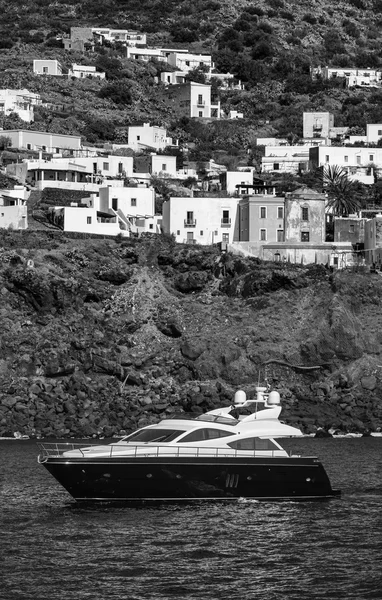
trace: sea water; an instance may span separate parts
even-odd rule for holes
[[[242,499],[229,503],[200,502],[193,504],[132,507],[84,506],[77,504],[37,461],[38,448],[33,440],[0,441],[1,529],[0,549],[2,581],[0,588],[0,600],[144,600],[175,599],[254,600],[382,599],[382,438],[370,437],[355,439],[319,439],[307,438],[283,441],[283,446],[299,454],[319,456],[325,466],[334,488],[342,488],[342,497],[329,500],[298,502],[259,502]]]

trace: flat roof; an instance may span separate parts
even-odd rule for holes
[[[34,130],[14,129],[10,129],[12,130],[2,130],[0,135],[4,135],[8,133],[24,133],[41,134],[54,136],[67,137],[72,138],[81,139],[81,135],[65,134],[59,134],[51,132],[40,131]]]

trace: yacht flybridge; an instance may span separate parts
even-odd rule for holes
[[[85,447],[70,443],[40,443],[41,451],[38,460],[77,501],[136,501],[233,500],[240,497],[258,499],[313,499],[338,495],[339,491],[333,490],[323,466],[317,458],[288,455],[277,440],[281,438],[303,436],[300,430],[283,423],[278,419],[281,411],[280,394],[275,391],[268,392],[266,387],[257,387],[256,399],[247,399],[243,391],[236,392],[233,405],[213,410],[196,417],[189,417],[183,414],[140,429],[116,442],[106,445],[97,444]]]

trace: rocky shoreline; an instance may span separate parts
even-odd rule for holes
[[[239,388],[253,398],[257,384],[266,381],[281,394],[283,420],[310,435],[322,432],[365,434],[382,432],[382,335],[378,332],[382,321],[382,280],[367,272],[329,273],[321,266],[281,265],[220,254],[217,249],[178,247],[165,237],[125,242],[102,240],[74,240],[34,234],[23,237],[4,233],[0,252],[1,336],[0,373],[0,437],[60,438],[115,437],[180,412],[196,414],[230,403]]]

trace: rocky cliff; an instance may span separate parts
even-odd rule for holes
[[[229,402],[238,388],[252,395],[257,384],[265,379],[282,394],[284,420],[312,433],[320,428],[351,432],[380,431],[382,426],[381,301],[382,279],[379,275],[358,271],[331,272],[319,265],[308,266],[272,263],[220,254],[217,249],[176,245],[170,237],[156,236],[139,240],[70,239],[59,232],[2,232],[0,242],[1,345],[0,362],[0,437],[16,433],[40,437],[109,436],[121,434],[180,411],[198,413]]]

